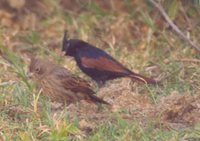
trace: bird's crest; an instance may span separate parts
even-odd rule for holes
[[[62,50],[64,51],[65,50],[65,46],[66,46],[69,40],[68,37],[67,33],[69,32],[66,30],[64,32],[63,42],[63,46]]]

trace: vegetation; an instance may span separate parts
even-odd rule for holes
[[[102,141],[106,140],[139,141],[177,141],[181,140],[192,141],[196,141],[200,140],[200,108],[199,104],[200,100],[199,92],[200,86],[200,54],[177,35],[153,5],[147,1],[127,0],[123,0],[116,2],[111,0],[105,1],[72,1],[58,0],[50,2],[45,0],[40,1],[22,0],[10,0],[0,2],[0,84],[0,140],[30,141],[43,140],[61,141],[69,140]],[[83,102],[81,106],[76,104],[58,111],[52,110],[52,104],[49,99],[43,97],[42,93],[32,81],[27,79],[26,74],[28,70],[29,60],[30,55],[36,55],[53,61],[64,66],[77,75],[89,80],[76,66],[75,62],[71,58],[63,57],[61,55],[62,38],[64,29],[68,30],[70,38],[78,38],[89,42],[105,50],[133,71],[162,80],[162,85],[158,86],[149,86],[132,82],[127,78],[120,79],[111,81],[104,87],[97,92],[98,96],[113,104],[113,109],[108,109],[105,107],[97,109],[95,106]],[[162,2],[167,13],[173,21],[190,39],[198,44],[200,40],[200,19],[198,18],[200,14],[199,1],[185,1],[171,0]]]

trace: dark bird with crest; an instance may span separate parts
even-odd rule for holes
[[[97,104],[99,103],[102,104],[110,104],[94,95],[96,93],[92,90],[91,86],[88,81],[85,80],[79,77],[74,75],[67,69],[51,62],[40,58],[36,58],[32,57],[31,62],[29,68],[28,77],[34,80],[42,90],[44,95],[48,97],[53,101],[64,103],[68,104],[77,102],[81,100],[83,100]]]
[[[100,88],[106,81],[111,80],[117,78],[124,77],[128,77],[134,80],[136,80],[149,84],[156,84],[159,82],[155,80],[154,79],[143,76],[132,71],[127,68],[120,63],[107,53],[101,49],[94,46],[84,41],[77,39],[68,39],[67,37],[67,33],[65,30],[64,34],[62,51],[65,51],[65,55],[68,56],[74,57],[75,60],[78,66],[81,70],[95,81],[98,85]]]

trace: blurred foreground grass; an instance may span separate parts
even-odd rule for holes
[[[76,37],[87,41],[105,50],[130,69],[145,75],[149,76],[165,78],[162,86],[154,86],[134,85],[131,92],[150,97],[153,104],[159,103],[160,99],[174,92],[181,94],[199,95],[200,86],[200,70],[199,63],[200,55],[181,40],[171,31],[161,17],[153,11],[151,6],[145,6],[144,2],[134,1],[132,6],[129,1],[124,0],[127,9],[118,11],[116,10],[106,10],[97,4],[92,2],[84,7],[84,10],[79,13],[62,9],[57,2],[51,4],[56,7],[55,12],[34,24],[29,24],[33,26],[25,30],[18,29],[11,27],[0,26],[0,49],[7,58],[0,57],[0,140],[21,140],[25,141],[40,140],[50,140],[54,141],[59,140],[85,140],[98,141],[102,140],[143,141],[150,141],[155,140],[162,141],[177,141],[181,140],[194,141],[200,140],[200,123],[196,123],[192,126],[181,128],[169,128],[161,124],[159,117],[156,119],[146,118],[144,123],[137,119],[127,120],[121,117],[121,112],[126,112],[127,108],[117,112],[111,112],[107,120],[100,119],[97,125],[99,125],[87,130],[81,128],[79,117],[75,117],[75,121],[69,119],[70,114],[67,109],[57,114],[52,114],[51,104],[49,100],[43,97],[37,89],[33,82],[27,80],[26,75],[28,68],[29,61],[28,56],[32,54],[53,60],[65,66],[76,74],[88,79],[85,75],[83,75],[72,60],[67,58],[61,58],[60,53],[63,33],[64,29],[68,29],[70,38]],[[183,13],[176,14],[174,21],[178,23],[183,30],[190,26],[188,33],[194,41],[199,41],[200,24],[200,20],[195,17],[199,14],[198,10],[186,7],[188,11],[185,12],[188,19],[185,25],[185,18],[182,18]],[[114,81],[113,83],[119,83],[125,80]],[[107,84],[108,88],[112,82]],[[195,21],[195,26],[192,25]]]

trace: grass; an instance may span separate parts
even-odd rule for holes
[[[123,141],[121,140],[134,141],[151,141],[153,140],[158,141],[156,140],[163,141],[169,141],[167,140],[173,141],[177,141],[187,139],[193,140],[197,140],[199,139],[198,135],[196,138],[194,135],[195,134],[194,129],[191,133],[191,130],[187,130],[187,129],[180,132],[174,131],[173,130],[169,131],[164,130],[160,129],[155,129],[154,124],[153,124],[150,122],[147,127],[140,126],[137,122],[132,122],[134,123],[130,124],[123,120],[119,119],[116,124],[113,124],[111,123],[106,126],[101,127],[101,129],[90,138],[88,139],[92,141],[107,140],[116,140]]]
[[[168,76],[163,81],[163,86],[153,86],[137,85],[133,84],[132,93],[138,93],[143,96],[148,96],[153,104],[158,104],[161,98],[168,96],[175,91],[183,95],[186,93],[193,95],[199,95],[200,73],[199,63],[194,62],[192,59],[199,59],[200,55],[174,34],[166,28],[160,29],[156,24],[154,18],[148,10],[130,8],[130,0],[123,1],[128,8],[129,13],[125,13],[118,11],[109,11],[102,8],[95,3],[91,3],[85,7],[86,11],[76,14],[63,13],[57,6],[56,12],[46,19],[42,20],[34,31],[18,31],[15,36],[11,35],[11,29],[0,26],[0,38],[1,44],[0,48],[6,56],[6,58],[0,57],[0,140],[11,141],[9,140],[23,141],[42,140],[63,141],[67,140],[104,141],[104,140],[115,141],[179,141],[183,140],[194,141],[200,140],[200,122],[196,123],[195,125],[178,129],[165,127],[160,120],[159,116],[157,119],[148,118],[143,121],[134,117],[130,120],[123,118],[122,113],[129,116],[129,109],[122,109],[117,112],[110,112],[107,119],[96,120],[97,124],[91,131],[83,130],[80,124],[83,119],[77,116],[71,119],[70,114],[67,108],[63,111],[56,113],[52,112],[50,100],[44,97],[33,82],[27,79],[26,74],[28,68],[29,60],[27,56],[28,52],[34,54],[53,60],[69,69],[74,73],[89,80],[77,67],[75,63],[70,59],[60,57],[59,52],[61,48],[63,29],[68,28],[70,36],[86,40],[105,50],[130,69],[139,72],[148,76],[160,76],[158,75]],[[194,28],[191,33],[193,39],[199,32],[200,28]],[[121,82],[124,88],[123,79],[118,81],[108,82],[107,87],[111,84]],[[182,61],[183,57],[185,59],[191,59],[191,61]],[[23,53],[24,49],[27,53]]]

